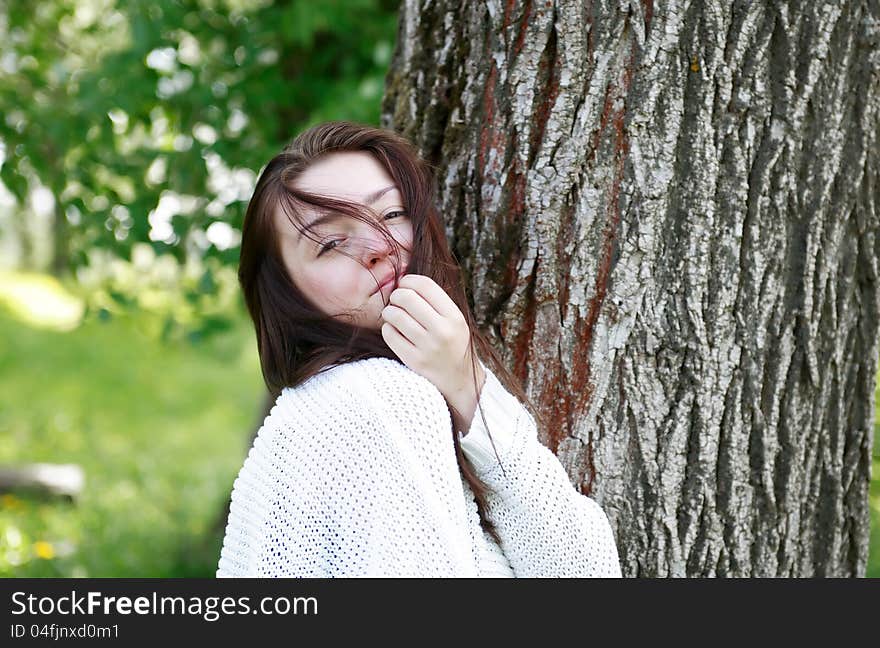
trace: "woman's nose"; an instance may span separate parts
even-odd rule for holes
[[[393,238],[390,232],[386,235],[388,239],[380,232],[364,224],[367,231],[362,234],[364,245],[363,256],[366,262],[372,264],[376,261],[390,255],[397,254],[392,239]]]

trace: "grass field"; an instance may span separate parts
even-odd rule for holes
[[[213,576],[219,551],[219,538],[207,533],[226,503],[232,483],[244,457],[263,387],[250,331],[243,320],[230,332],[203,345],[164,345],[146,336],[132,320],[93,321],[67,333],[25,326],[0,307],[0,464],[43,462],[80,464],[87,474],[84,492],[75,504],[9,494],[0,496],[0,576],[150,577]]]
[[[86,471],[85,491],[75,504],[10,494],[0,495],[0,577],[163,577],[214,576],[221,537],[210,532],[229,495],[231,485],[245,455],[263,388],[250,326],[243,315],[230,332],[195,347],[187,343],[163,345],[143,333],[137,320],[91,321],[68,332],[31,327],[0,306],[0,464],[43,462],[80,464]],[[867,575],[880,578],[880,458],[875,450],[871,491],[871,549]]]

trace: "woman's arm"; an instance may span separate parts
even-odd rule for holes
[[[497,492],[488,496],[489,516],[495,524],[502,542],[502,547],[517,577],[621,577],[618,554],[612,530],[604,511],[594,500],[577,492],[556,456],[538,441],[535,420],[518,399],[507,391],[492,372],[483,365],[486,377],[479,399],[502,463],[500,467],[478,409],[475,413],[467,434],[460,437],[462,449],[474,465],[480,477]]]

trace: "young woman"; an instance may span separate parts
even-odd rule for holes
[[[335,577],[620,576],[618,555],[610,524],[598,504],[574,489],[558,459],[538,441],[536,421],[523,404],[528,399],[476,326],[433,199],[435,188],[432,171],[407,141],[390,131],[344,122],[330,122],[306,130],[269,163],[259,178],[245,217],[238,277],[255,327],[262,373],[275,400],[235,481],[217,577]]]

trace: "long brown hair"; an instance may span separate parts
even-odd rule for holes
[[[415,273],[428,276],[444,289],[463,314],[469,326],[474,389],[476,394],[476,355],[492,370],[505,387],[536,411],[520,386],[478,328],[469,306],[458,263],[451,253],[439,213],[435,206],[436,184],[433,170],[406,139],[392,131],[339,120],[316,125],[301,133],[266,165],[258,180],[244,219],[238,277],[249,313],[254,323],[263,377],[273,399],[286,387],[295,387],[330,366],[372,357],[383,357],[400,361],[378,332],[323,313],[296,287],[284,264],[273,214],[279,209],[300,232],[311,237],[302,218],[306,205],[322,211],[333,210],[363,221],[376,228],[400,256],[396,242],[365,206],[298,190],[293,186],[297,177],[318,158],[333,151],[368,151],[385,167],[402,194],[404,208],[412,223],[413,239],[409,265],[405,272],[395,264],[395,274]],[[486,494],[492,489],[480,479],[462,450],[453,424],[452,437],[460,469],[476,497],[482,527],[500,544],[496,529],[486,514]],[[478,402],[478,410],[488,430],[486,421]]]

